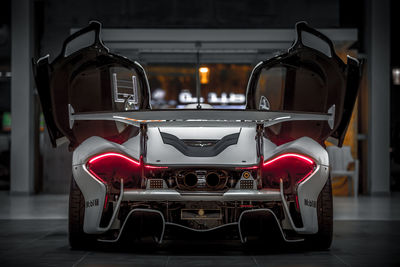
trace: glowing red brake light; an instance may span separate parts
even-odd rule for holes
[[[262,172],[263,186],[270,187],[279,187],[280,180],[282,179],[285,187],[296,184],[300,183],[310,176],[314,170],[316,166],[315,162],[311,159],[303,155],[292,153],[287,153],[276,157],[263,163]]]
[[[234,169],[239,170],[253,170],[258,169],[259,166],[257,164],[256,166],[244,167],[237,167]]]
[[[145,165],[145,168],[148,169],[168,169],[168,167],[166,166],[157,166],[149,165]]]
[[[140,162],[118,153],[105,153],[94,157],[89,160],[87,164],[87,168],[92,175],[102,182],[106,184],[113,184],[115,181],[118,185],[122,178],[125,186],[129,187],[136,186],[140,185],[141,175],[141,166]]]

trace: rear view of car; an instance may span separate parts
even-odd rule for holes
[[[95,242],[118,242],[124,234],[133,240],[144,235],[152,236],[159,243],[173,235],[173,230],[179,228],[189,231],[203,233],[225,228],[232,232],[229,236],[245,243],[250,236],[263,237],[265,232],[274,231],[286,242],[308,242],[319,248],[328,248],[332,240],[332,197],[329,173],[329,160],[324,144],[326,138],[342,145],[357,93],[360,74],[358,60],[348,57],[346,64],[336,55],[332,43],[327,37],[303,23],[296,24],[297,39],[288,52],[257,64],[249,80],[246,95],[246,110],[219,110],[200,104],[183,109],[153,110],[150,104],[150,90],[145,71],[141,65],[126,58],[110,53],[100,39],[101,25],[93,21],[89,26],[75,33],[65,41],[60,55],[50,64],[47,56],[34,63],[35,78],[50,137],[54,146],[65,140],[69,141],[73,156],[70,198],[69,229],[71,247],[82,247]]]

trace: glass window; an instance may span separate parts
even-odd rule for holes
[[[245,96],[247,83],[252,69],[252,65],[236,64],[201,64],[199,71],[201,86],[201,95],[200,99],[201,103],[210,104],[213,108],[232,109],[244,109],[246,101]],[[197,103],[196,88],[196,67],[191,64],[167,64],[163,65],[150,65],[145,67],[148,75],[152,97],[152,109],[177,108],[183,108],[190,104]]]
[[[280,65],[267,69],[263,69],[260,74],[255,95],[257,104],[259,109],[262,109],[260,104],[262,104],[264,99],[268,100],[271,110],[279,111],[280,110],[295,111],[318,112],[326,112],[327,94],[325,78],[314,71],[301,67]]]

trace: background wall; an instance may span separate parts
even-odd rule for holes
[[[41,51],[55,55],[59,50],[60,43],[68,35],[71,28],[79,28],[85,26],[91,20],[100,20],[105,28],[292,28],[297,21],[305,20],[315,27],[335,28],[340,26],[339,9],[339,1],[331,0],[322,1],[314,0],[301,0],[295,1],[283,0],[279,1],[269,0],[249,0],[245,1],[231,0],[196,0],[192,1],[178,0],[167,1],[159,0],[148,1],[144,0],[121,0],[107,1],[103,0],[97,1],[93,0],[81,1],[67,0],[63,1],[38,1],[38,8],[41,18],[37,18],[43,30],[40,45]]]

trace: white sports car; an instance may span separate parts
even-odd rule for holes
[[[318,248],[329,248],[332,240],[332,198],[328,156],[324,143],[328,138],[341,147],[357,95],[360,76],[360,63],[355,59],[348,56],[346,65],[336,54],[331,40],[302,21],[296,25],[297,38],[287,52],[257,64],[251,73],[246,92],[246,108],[241,110],[219,110],[205,104],[193,104],[184,109],[155,110],[151,108],[149,85],[144,68],[138,63],[110,52],[100,38],[101,24],[92,21],[89,26],[73,34],[64,42],[61,54],[50,64],[48,55],[33,63],[35,78],[50,138],[55,147],[64,140],[69,140],[73,157],[69,212],[69,237],[71,247],[81,247],[94,242],[115,242],[124,237],[133,239],[151,235],[159,244],[165,239],[173,237],[175,229],[182,228],[186,231],[206,232],[228,229],[229,237],[245,242],[250,237],[263,237],[271,231],[279,234],[287,242],[307,242]]]

